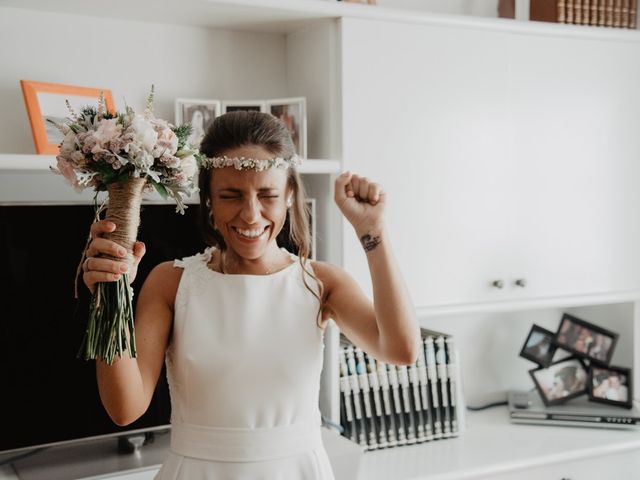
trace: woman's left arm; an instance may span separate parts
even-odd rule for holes
[[[389,237],[384,221],[385,195],[380,185],[346,171],[337,178],[335,185],[335,200],[342,213],[352,225],[366,254],[373,288],[373,305],[353,278],[342,269],[332,268],[326,302],[338,326],[354,343],[379,360],[397,364],[410,364],[416,361],[420,347],[420,331],[411,299],[391,248]]]

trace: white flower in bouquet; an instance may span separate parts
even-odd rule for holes
[[[141,114],[134,114],[130,124],[125,132],[131,134],[133,140],[132,144],[136,145],[136,147],[150,153],[154,150],[158,137],[158,135],[150,121]]]
[[[181,159],[181,167],[183,172],[187,178],[193,177],[196,173],[198,169],[197,161],[196,160],[195,155],[191,154]]]
[[[190,125],[173,126],[164,120],[156,118],[153,113],[153,87],[144,113],[137,113],[128,106],[123,113],[107,112],[102,96],[97,107],[84,107],[78,115],[72,110],[67,102],[71,115],[65,124],[57,125],[64,135],[54,172],[63,175],[77,191],[90,187],[96,191],[96,216],[98,216],[97,195],[99,191],[108,191],[108,204],[106,218],[116,224],[116,230],[106,236],[128,250],[128,262],[132,263],[132,253],[137,234],[142,193],[146,190],[155,188],[161,196],[175,200],[177,212],[183,213],[186,207],[184,200],[197,191],[195,179],[202,158],[198,150],[186,143],[191,131]],[[111,364],[115,356],[120,356],[128,349],[131,357],[136,357],[131,295],[126,273],[118,282],[99,283],[93,294],[86,333],[81,349],[86,359],[100,358]]]

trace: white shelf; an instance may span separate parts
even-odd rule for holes
[[[56,166],[55,156],[51,155],[21,154],[0,154],[0,173],[9,172],[48,172],[50,166]],[[339,160],[317,159],[306,159],[298,170],[302,174],[331,174],[340,173],[341,164]]]
[[[407,479],[442,480],[492,478],[496,475],[508,473],[515,475],[532,468],[573,461],[586,461],[600,456],[620,454],[640,450],[640,437],[637,430],[621,430],[573,427],[518,425],[509,423],[506,406],[479,412],[466,413],[467,429],[457,438],[383,450],[366,452],[361,466],[359,479],[368,480]]]
[[[430,13],[423,10],[394,8],[345,3],[332,0],[137,0],[112,0],[106,7],[104,2],[95,0],[0,0],[0,6],[48,12],[159,23],[281,33],[292,33],[311,21],[347,17],[400,22],[456,26],[464,28],[487,28],[519,33],[538,34],[548,36],[571,36],[640,42],[640,31],[636,30],[563,24],[506,19]]]
[[[48,167],[56,165],[55,155],[0,154],[0,204],[40,205],[55,204],[89,204],[93,203],[94,190],[86,189],[81,192],[75,192],[62,176],[54,175]],[[340,173],[341,163],[336,160],[318,160],[306,159],[298,170],[301,174],[314,175],[333,175]],[[155,190],[144,195],[143,203],[166,204],[174,204],[172,199],[163,199]],[[199,203],[199,196],[196,194],[186,199],[185,203],[190,205]],[[105,195],[101,194],[99,200]]]

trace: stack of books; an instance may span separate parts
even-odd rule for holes
[[[378,361],[354,345],[342,333],[339,353],[341,398],[340,399],[342,435],[359,444],[367,450],[413,444],[458,436],[462,423],[461,414],[463,410],[459,388],[459,373],[453,339],[449,335],[422,329],[422,351],[413,365],[397,366]]]
[[[637,0],[531,0],[529,20],[545,21],[572,24],[635,29],[637,20]]]

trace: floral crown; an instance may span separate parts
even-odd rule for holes
[[[277,157],[269,159],[257,159],[241,157],[229,157],[225,156],[213,157],[204,157],[201,161],[201,167],[206,169],[215,168],[233,167],[239,170],[253,169],[257,171],[262,171],[271,168],[277,168],[286,169],[300,165],[302,162],[299,156],[295,154],[288,158]]]

